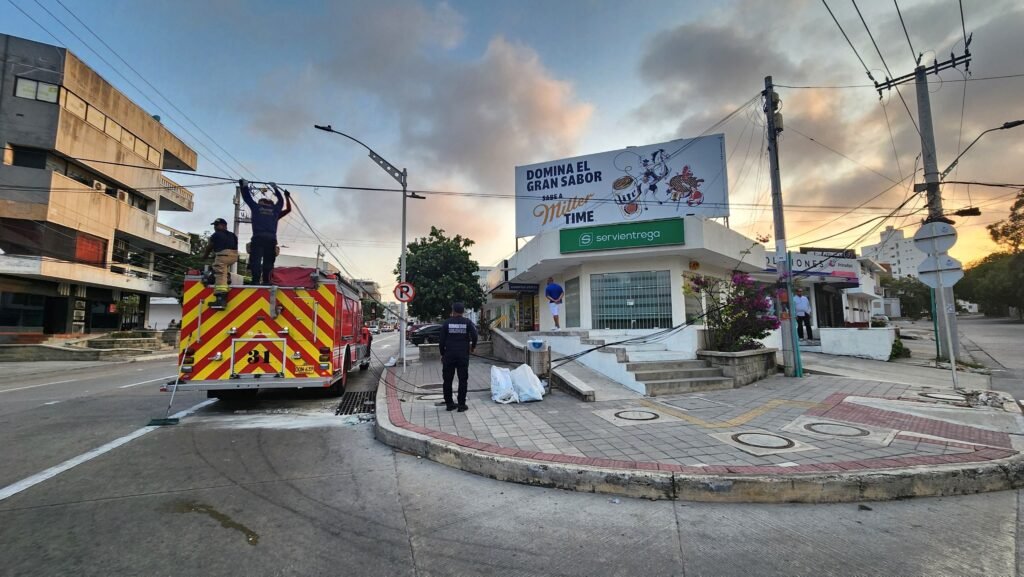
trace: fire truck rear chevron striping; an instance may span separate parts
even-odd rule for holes
[[[209,396],[221,396],[239,390],[321,387],[339,395],[343,392],[349,372],[356,367],[366,370],[370,363],[370,334],[362,329],[362,313],[358,290],[343,280],[311,268],[275,268],[275,286],[231,285],[227,305],[224,309],[210,308],[214,287],[205,285],[200,274],[191,274],[185,277],[179,362],[181,366],[179,390],[207,390]]]

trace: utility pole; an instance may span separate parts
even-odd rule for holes
[[[940,187],[941,178],[938,167],[927,76],[963,64],[968,71],[972,55],[969,51],[970,37],[965,40],[964,54],[958,56],[951,54],[949,59],[942,62],[934,61],[932,65],[927,66],[920,63],[920,57],[914,72],[894,79],[886,78],[885,82],[874,84],[881,98],[882,90],[890,90],[911,81],[915,83],[918,110],[918,122],[921,141],[925,183],[914,185],[915,192],[926,191],[929,212],[924,224],[935,222],[955,223],[944,215]],[[935,295],[941,305],[935,308],[938,322],[935,340],[939,343],[940,357],[955,359],[959,352],[959,341],[955,308],[955,301],[952,287],[936,288]]]
[[[794,320],[791,314],[792,292],[792,280],[786,240],[780,172],[779,167],[777,134],[782,131],[782,115],[778,111],[780,100],[774,90],[771,76],[766,76],[764,95],[765,100],[764,111],[766,116],[774,224],[774,233],[776,245],[776,266],[778,278],[776,300],[779,309],[785,376],[802,376],[798,361],[798,344],[794,337]]]

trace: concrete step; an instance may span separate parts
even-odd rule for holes
[[[627,364],[626,369],[631,372],[685,369],[694,369],[705,368],[709,366],[708,362],[703,360],[688,360],[641,361],[632,361]]]
[[[725,377],[712,377],[708,378],[689,378],[643,382],[647,396],[655,396],[727,389],[733,388],[733,379]]]
[[[627,352],[628,362],[669,361],[676,361],[693,360],[693,354],[663,350],[659,351],[631,351]]]
[[[641,371],[634,371],[633,374],[637,381],[646,383],[649,382],[685,379],[698,378],[708,378],[723,377],[722,370],[719,368],[703,367],[705,368],[691,368]]]
[[[665,345],[660,343],[651,343],[647,344],[629,344],[615,345],[615,348],[619,348],[623,349],[627,352],[656,351],[666,351],[667,349]]]

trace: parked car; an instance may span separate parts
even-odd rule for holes
[[[428,343],[437,343],[441,332],[442,325],[436,324],[432,324],[419,327],[409,338],[413,345],[418,345]]]
[[[883,314],[876,314],[871,316],[871,326],[878,327],[884,327],[889,325],[890,321],[889,317]]]
[[[371,326],[370,327],[370,332],[375,335],[380,334],[381,330],[379,326],[375,325]]]
[[[420,323],[418,324],[413,324],[409,325],[406,329],[406,338],[410,340],[412,335],[419,329],[437,323]]]

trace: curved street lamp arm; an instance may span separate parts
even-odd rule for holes
[[[1016,120],[1014,121],[1007,122],[1000,126],[983,131],[965,148],[960,153],[954,160],[940,175],[940,180],[945,178],[955,167],[958,163],[959,159],[964,156],[967,152],[981,137],[990,132],[1000,130],[1010,129],[1024,124],[1024,120]]]

